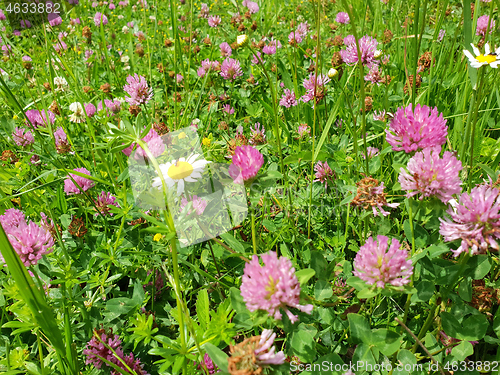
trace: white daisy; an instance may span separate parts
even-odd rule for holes
[[[177,160],[163,164],[159,166],[165,181],[169,189],[173,189],[177,183],[177,195],[179,196],[184,192],[185,182],[195,182],[202,177],[202,173],[204,172],[204,167],[211,162],[204,159],[196,160],[200,155],[198,154],[193,154],[187,158],[182,157]],[[162,183],[160,177],[154,177],[152,187],[161,187]]]
[[[485,53],[481,54],[478,48],[471,43],[472,48],[476,56],[474,57],[469,50],[463,50],[464,54],[469,58],[470,64],[473,68],[478,68],[484,65],[489,65],[493,68],[497,68],[500,63],[500,46],[496,51],[492,53],[490,47],[488,43],[485,44]]]

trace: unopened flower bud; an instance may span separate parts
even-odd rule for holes
[[[238,36],[237,37],[237,41],[236,39],[237,45],[238,47],[242,47],[246,45],[248,42],[248,36],[246,35],[240,35]]]
[[[338,73],[338,71],[334,68],[330,68],[330,69],[327,74],[329,78],[331,78],[335,77]]]

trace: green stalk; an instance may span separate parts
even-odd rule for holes
[[[282,151],[281,138],[279,130],[279,122],[277,106],[276,94],[275,89],[266,69],[262,60],[253,50],[248,42],[247,46],[250,50],[252,54],[256,56],[259,61],[259,65],[262,69],[265,75],[269,85],[271,92],[271,97],[273,106],[274,116],[274,123],[275,127],[274,131],[276,139],[278,144],[280,164],[281,172],[283,176],[286,185],[288,179],[286,173],[285,175],[283,157]]]
[[[175,288],[177,292],[175,293],[177,306],[179,310],[179,327],[182,352],[185,353],[187,348],[187,344],[185,334],[184,321],[183,316],[184,312],[179,279],[178,253],[177,246],[177,237],[172,215],[168,207],[168,203],[166,185],[160,168],[158,163],[145,142],[138,138],[136,141],[138,145],[143,148],[160,179],[162,183],[163,193],[165,203],[167,209],[163,211],[165,221],[171,232],[174,233],[174,237],[170,240],[172,252],[172,260],[173,272]],[[187,365],[184,360],[183,373],[187,375]]]
[[[479,86],[477,93],[478,100],[476,101],[476,105],[474,113],[474,119],[472,125],[471,140],[470,151],[470,155],[468,179],[468,189],[470,190],[472,182],[472,178],[474,161],[474,145],[475,133],[478,117],[479,107],[481,103],[482,99],[481,97],[484,80],[484,68],[480,71]],[[470,120],[468,117],[468,123]]]
[[[365,152],[365,171],[368,176],[369,173],[369,160],[367,151],[366,134],[366,115],[365,96],[364,71],[364,67],[362,63],[362,59],[358,58],[358,63],[360,87],[360,98],[362,114],[361,132],[362,132],[364,150]],[[360,50],[358,34],[356,28],[356,15],[354,11],[350,9],[348,5],[346,0],[341,0],[351,20],[352,30],[356,43],[357,53],[358,57],[362,56],[361,55],[361,50]],[[356,160],[358,156],[356,151]],[[354,131],[357,132],[356,128]]]
[[[257,242],[256,237],[255,218],[255,207],[252,207],[251,210],[251,224],[252,236],[252,240],[253,250],[254,254],[257,254]]]
[[[45,374],[44,365],[43,352],[40,337],[40,332],[41,331],[37,330],[37,343],[39,354],[40,364],[41,374]],[[7,357],[7,365],[9,368],[9,363],[8,356],[9,358],[9,354],[8,352],[6,353]]]
[[[439,292],[435,299],[433,306],[430,311],[425,322],[420,331],[418,337],[419,341],[425,335],[433,323],[434,319],[435,312],[438,306],[438,295],[440,296],[442,301],[446,301],[448,297],[449,292],[454,289],[460,279],[461,276],[466,267],[468,261],[470,257],[468,252],[464,254],[464,255],[460,262],[461,267],[458,272],[454,282],[449,285],[444,291],[443,293]],[[413,346],[411,350],[414,354],[418,346],[417,341]]]
[[[317,15],[317,33],[316,31],[317,39],[316,51],[315,74],[315,78],[314,107],[313,117],[312,132],[312,155],[315,155],[315,150],[316,118],[317,108],[316,95],[316,91],[318,79],[318,64],[320,43],[320,3],[318,0]],[[314,157],[312,157],[311,162],[311,173],[309,195],[308,218],[308,237],[309,239],[311,234],[312,204],[313,183],[314,177]]]
[[[414,60],[413,69],[413,81],[411,89],[412,89],[412,93],[411,98],[412,108],[415,109],[416,84],[417,78],[418,53],[419,44],[418,41],[418,28],[419,18],[420,4],[420,0],[416,0],[416,5],[414,22],[413,29],[414,37],[413,42],[414,52],[413,56]],[[408,24],[407,27],[408,29]]]
[[[411,240],[412,244],[411,251],[411,256],[412,258],[415,252],[415,242],[414,225],[413,220],[412,205],[411,207],[412,201],[412,200],[411,196],[408,200],[409,219],[411,232]],[[409,308],[411,301],[411,297],[410,293],[407,297],[407,300],[405,304],[404,311],[403,322],[405,325],[407,320],[409,309]],[[411,277],[410,286],[413,286],[414,278],[414,274],[412,273]]]

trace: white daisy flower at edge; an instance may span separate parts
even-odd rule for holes
[[[481,54],[478,48],[471,43],[472,48],[476,56],[474,57],[469,50],[463,50],[464,54],[469,58],[470,64],[473,68],[478,68],[484,65],[489,65],[493,68],[497,68],[500,63],[500,46],[496,51],[492,53],[490,47],[488,43],[485,44],[485,53]]]
[[[200,155],[198,154],[193,154],[187,158],[182,157],[177,160],[163,164],[159,166],[165,181],[169,189],[173,189],[177,183],[177,195],[179,196],[184,192],[185,182],[195,182],[202,177],[202,173],[204,172],[204,167],[211,162],[204,159],[196,160]],[[162,183],[160,177],[154,177],[152,187],[161,187]]]

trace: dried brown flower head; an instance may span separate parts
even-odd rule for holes
[[[68,227],[68,232],[72,235],[80,238],[82,237],[87,233],[87,229],[84,224],[83,220],[81,218],[73,217],[72,221]]]
[[[331,63],[334,68],[338,68],[339,67],[343,64],[343,60],[341,56],[340,51],[339,53],[338,51],[334,53],[331,60]]]
[[[139,43],[136,47],[135,51],[134,51],[139,57],[143,57],[145,53],[143,48]]]
[[[236,147],[241,146],[248,145],[248,139],[242,134],[237,134],[235,138],[230,140],[228,143],[228,156],[233,156],[235,152]]]
[[[161,136],[165,134],[169,133],[170,130],[167,125],[163,122],[156,122],[154,123],[153,124],[153,129]]]
[[[382,205],[387,205],[386,196],[386,192],[379,193],[380,188],[378,180],[371,177],[366,177],[356,183],[357,189],[357,194],[351,202],[352,205],[368,209],[372,207],[378,207]]]
[[[404,87],[404,93],[407,94],[411,92],[412,91],[414,79],[413,75],[410,75],[408,80]],[[422,80],[420,75],[418,74],[417,73],[416,86],[416,90],[420,87]]]
[[[90,43],[89,40],[91,41],[92,34],[91,30],[89,26],[85,26],[82,31],[82,37],[86,38],[87,39],[87,43]]]
[[[129,107],[129,111],[132,115],[136,117],[141,111],[141,108],[139,106],[135,105],[130,105]]]
[[[253,336],[234,346],[230,345],[230,351],[231,355],[228,359],[228,370],[231,375],[258,375],[262,374],[262,367],[257,364],[257,359],[254,351],[259,347],[260,336]]]
[[[393,37],[393,33],[388,29],[386,29],[383,34],[383,36],[382,40],[384,44],[387,44],[391,42]]]
[[[420,72],[424,71],[429,69],[433,61],[432,57],[432,53],[431,51],[427,51],[421,55],[418,61],[418,67]]]
[[[13,164],[17,162],[18,160],[18,159],[14,152],[10,150],[7,150],[3,151],[0,157],[0,160],[4,161],[4,162]]]
[[[366,96],[365,99],[365,111],[368,112],[372,109],[373,101],[372,97],[368,96]]]
[[[109,94],[111,91],[111,85],[108,83],[106,83],[100,86],[100,90],[104,93]]]
[[[333,40],[333,45],[339,47],[343,46],[344,44],[343,39],[341,35],[336,35],[334,39]]]
[[[55,114],[59,116],[60,115],[60,111],[56,101],[54,99],[49,107],[49,110],[53,112]]]
[[[496,304],[500,304],[500,290],[490,287],[486,287],[484,278],[481,280],[473,280],[473,284],[472,297],[470,304],[480,312],[489,312],[496,301]]]

